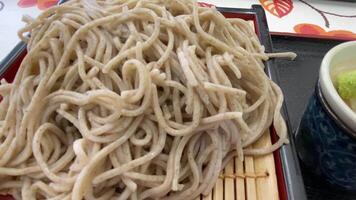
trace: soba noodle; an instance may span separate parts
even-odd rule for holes
[[[215,8],[203,8],[188,0],[96,0],[73,0],[58,6],[48,9],[35,19],[23,17],[27,25],[19,33],[20,38],[27,43],[27,53],[12,84],[1,81],[0,92],[2,99],[0,106],[0,192],[12,194],[16,199],[168,199],[192,199],[201,194],[209,194],[227,159],[236,154],[242,161],[244,155],[264,155],[272,152],[287,142],[285,123],[280,113],[283,97],[280,88],[267,77],[264,71],[263,60],[281,55],[263,53],[264,49],[248,22],[240,19],[225,19]],[[245,148],[258,140],[272,124],[279,135],[279,141],[267,148],[259,149]]]

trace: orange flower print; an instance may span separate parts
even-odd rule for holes
[[[266,11],[267,11],[271,14],[279,18],[281,18],[289,14],[293,9],[293,1],[291,0],[259,0],[260,3]]]
[[[198,5],[202,7],[209,7],[209,8],[214,6],[215,5],[203,2],[198,2]]]
[[[294,26],[294,31],[298,34],[309,36],[330,37],[345,39],[350,40],[356,40],[356,33],[350,32],[352,31],[341,30],[325,31],[324,29],[317,25],[313,24],[301,23],[303,24],[298,24]]]
[[[58,2],[58,0],[19,0],[18,2],[18,6],[24,8],[35,6],[37,5],[38,8],[42,10],[46,9],[52,6],[57,4]]]

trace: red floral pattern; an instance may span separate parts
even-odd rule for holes
[[[289,14],[293,9],[293,1],[291,0],[259,0],[264,9],[273,15],[277,17],[281,18]]]
[[[356,40],[356,33],[350,32],[352,31],[340,30],[326,31],[321,27],[317,25],[313,24],[302,23],[294,26],[294,31],[298,34],[304,35],[307,36],[312,36],[327,37],[342,38],[347,39]]]
[[[58,2],[58,0],[19,0],[18,2],[18,6],[24,8],[35,6],[37,5],[38,8],[42,10],[46,9],[52,6],[57,4]]]
[[[202,7],[209,7],[209,8],[214,6],[215,5],[203,2],[198,2],[198,5]]]

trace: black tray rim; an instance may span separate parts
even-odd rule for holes
[[[281,112],[286,122],[288,130],[288,134],[290,143],[281,147],[279,151],[281,159],[284,178],[285,183],[288,197],[288,200],[307,200],[307,196],[298,158],[296,151],[294,137],[289,118],[289,115],[287,109],[286,104],[284,101]],[[268,25],[267,20],[264,9],[259,5],[252,5],[251,9],[245,8],[236,8],[218,7],[217,9],[221,12],[229,12],[241,14],[251,14],[255,15],[256,19],[257,27],[259,27],[258,37],[259,37],[261,43],[265,48],[265,52],[269,53],[273,53],[273,47]],[[274,59],[271,59],[265,62],[265,70],[269,78],[279,85],[280,82],[278,70]]]

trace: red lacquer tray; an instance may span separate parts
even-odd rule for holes
[[[306,195],[297,157],[295,153],[292,134],[289,134],[291,143],[284,146],[279,150],[274,152],[273,157],[275,169],[275,174],[277,178],[277,188],[278,192],[277,199],[286,200],[306,200]],[[239,18],[251,21],[257,34],[260,39],[261,43],[265,46],[266,52],[273,52],[272,46],[264,10],[259,6],[255,5],[250,9],[222,8],[218,8],[227,18]],[[26,54],[25,44],[19,43],[0,64],[0,77],[5,79],[10,82],[12,81],[20,65],[22,60]],[[266,67],[266,72],[270,77],[273,80],[278,83],[277,76],[278,78],[277,71],[274,67],[274,61],[270,60],[265,63]],[[270,129],[272,143],[275,142],[278,138],[272,126]],[[218,198],[213,195],[211,199],[218,200],[233,200],[224,195],[222,199]],[[9,200],[13,198],[10,196],[0,196],[0,200]],[[282,111],[286,119],[288,126],[289,124],[287,115],[285,111],[285,106]],[[248,191],[246,191],[245,199],[251,199],[247,193]],[[256,195],[258,199],[266,199],[262,196]],[[234,197],[238,196],[234,190]],[[202,6],[210,6],[207,4],[202,4]],[[197,199],[205,199],[207,198],[201,197]],[[235,199],[242,200],[242,199],[235,198]]]

